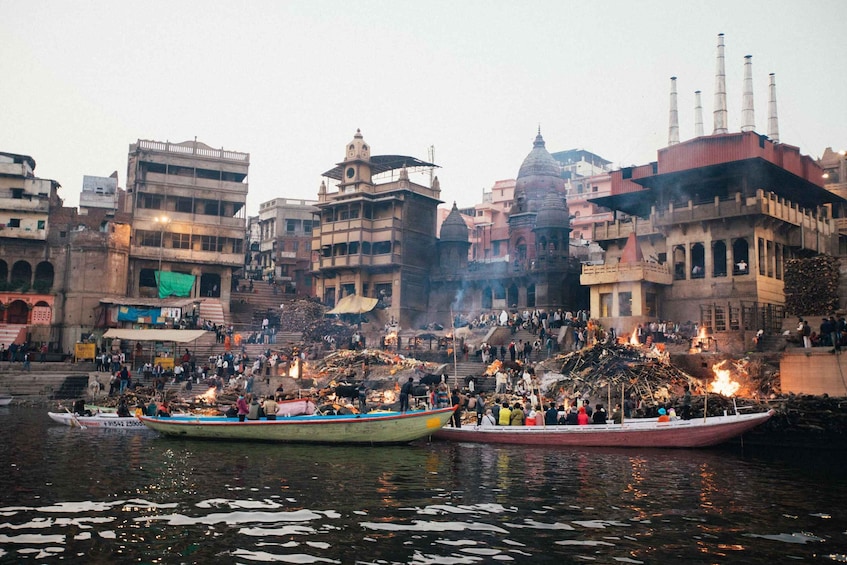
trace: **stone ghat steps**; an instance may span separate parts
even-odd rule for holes
[[[0,375],[0,393],[9,394],[15,397],[15,401],[38,400],[50,399],[55,400],[66,400],[85,397],[89,381],[89,374],[85,372],[11,372]]]

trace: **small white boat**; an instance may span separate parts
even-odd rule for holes
[[[90,416],[83,416],[67,412],[48,412],[48,416],[54,421],[61,424],[73,427],[96,428],[102,429],[106,428],[115,429],[127,429],[142,430],[147,428],[134,416],[123,417],[119,416],[115,413],[102,413]]]
[[[10,405],[13,399],[13,396],[5,394],[0,394],[0,407]]]

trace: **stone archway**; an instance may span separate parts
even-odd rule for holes
[[[28,323],[29,313],[29,307],[23,300],[15,300],[7,305],[6,320],[8,324],[20,324],[24,325]]]

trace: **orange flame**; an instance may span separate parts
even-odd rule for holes
[[[732,379],[730,369],[723,368],[727,361],[725,360],[720,363],[712,366],[712,369],[715,374],[715,380],[709,384],[709,391],[717,393],[727,397],[735,396],[741,387],[740,383]]]
[[[196,401],[201,403],[214,404],[216,400],[216,395],[217,391],[215,387],[210,387],[204,394],[196,396]]]
[[[629,341],[630,345],[636,346],[640,345],[637,334],[638,331],[636,327],[633,331],[630,337]]]

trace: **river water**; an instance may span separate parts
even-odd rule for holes
[[[75,429],[51,423],[44,408],[14,407],[0,409],[0,563],[376,563],[455,564],[492,563],[724,563],[847,562],[847,476],[844,453],[756,451],[731,445],[717,450],[626,450],[523,448],[423,442],[406,446],[374,448],[296,446],[169,439],[150,431]]]

